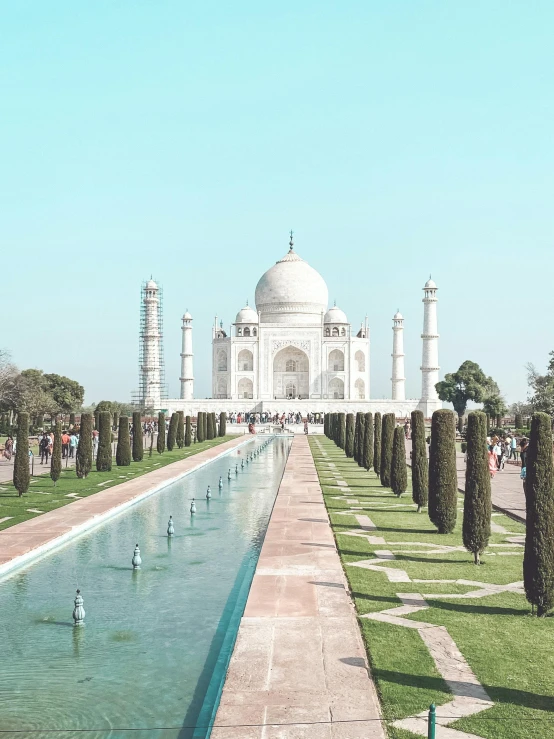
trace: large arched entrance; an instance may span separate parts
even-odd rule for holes
[[[273,396],[278,399],[293,398],[309,398],[309,359],[305,352],[293,346],[288,346],[281,350],[275,355],[273,363]]]

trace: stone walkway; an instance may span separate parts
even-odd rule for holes
[[[335,545],[307,438],[299,436],[294,439],[265,539],[230,664],[212,734],[213,739],[385,739],[379,705],[352,603],[347,595],[346,581]]]
[[[169,484],[183,475],[205,464],[250,439],[242,436],[201,452],[100,492],[6,529],[0,532],[0,576],[28,560],[58,545],[65,540],[71,538],[80,531],[85,531],[114,513],[115,509],[128,505],[155,492],[159,488]]]

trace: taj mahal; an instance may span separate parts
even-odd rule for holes
[[[216,319],[212,332],[212,399],[194,399],[192,317],[188,310],[182,317],[181,391],[179,399],[164,399],[161,391],[162,379],[159,368],[161,352],[161,330],[158,324],[158,285],[152,280],[148,281],[144,296],[146,339],[143,343],[141,368],[144,405],[194,415],[198,410],[231,411],[272,411],[298,410],[302,412],[358,411],[391,412],[402,418],[415,409],[421,409],[427,418],[442,405],[434,388],[439,379],[437,312],[437,287],[430,277],[423,289],[423,317],[421,379],[421,398],[411,399],[405,398],[404,354],[403,343],[404,319],[399,311],[392,318],[391,399],[372,400],[370,392],[370,340],[367,316],[356,329],[337,305],[329,306],[328,288],[322,276],[296,253],[291,235],[288,252],[261,276],[255,290],[255,308],[247,304],[238,311],[229,336]]]

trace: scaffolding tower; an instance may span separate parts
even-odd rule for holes
[[[167,387],[165,383],[165,369],[163,345],[163,288],[152,279],[142,282],[140,296],[139,361],[138,365],[139,373],[139,389],[133,393],[133,403],[139,405],[142,409],[163,410],[164,402],[168,397]]]

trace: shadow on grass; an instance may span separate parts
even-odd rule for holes
[[[472,605],[466,601],[464,602],[455,602],[431,599],[426,600],[432,607],[437,609],[465,614],[492,615],[497,615],[516,616],[521,617],[529,612],[529,608],[524,607],[520,608],[495,606],[488,606],[480,604]]]
[[[351,591],[350,594],[352,598],[356,598],[363,599],[370,601],[386,603],[398,606],[402,604],[399,598],[394,596],[383,596],[359,592],[355,591]]]
[[[436,534],[437,530],[433,528],[425,529],[419,529],[406,526],[405,528],[388,527],[380,525],[378,528],[380,533],[384,531],[399,533],[406,535],[409,534],[423,534],[427,535],[432,534]]]
[[[484,688],[494,702],[514,705],[549,712],[554,712],[554,696],[541,695],[525,691],[488,685],[484,684]],[[418,675],[412,675],[404,673],[374,668],[372,673],[376,679],[400,685],[444,693],[445,683],[442,678]],[[450,682],[450,684],[458,695],[471,695],[475,688],[474,683]],[[437,706],[437,714],[440,715],[440,706]],[[515,721],[511,716],[506,722]]]

